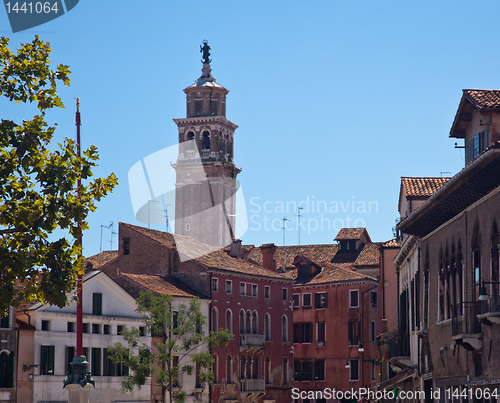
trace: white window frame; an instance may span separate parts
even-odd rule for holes
[[[226,280],[226,294],[232,294],[232,280]]]
[[[255,284],[250,285],[252,286],[251,296],[254,297],[258,297],[258,286],[259,285]]]
[[[218,292],[219,290],[219,282],[218,278],[212,278],[212,292]]]
[[[242,282],[240,282],[240,295],[245,296],[246,294],[246,283]]]
[[[302,307],[305,308],[311,308],[312,306],[312,293],[303,293],[302,296]],[[306,296],[309,295],[309,303],[307,306],[305,303],[305,296]]]
[[[288,301],[289,299],[288,292],[288,288],[284,287],[282,289],[282,300],[284,301]],[[283,295],[286,294],[286,298],[283,298]]]
[[[293,308],[299,308],[301,306],[300,303],[300,294],[296,293],[294,293],[293,296],[292,295]],[[297,299],[298,303],[299,304],[295,305],[295,299],[293,297],[295,297],[295,296],[299,297]]]
[[[270,286],[264,286],[264,295],[265,299],[270,299],[271,297],[271,295]]]

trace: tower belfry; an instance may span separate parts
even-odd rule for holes
[[[234,237],[235,219],[235,195],[237,188],[236,176],[241,171],[234,166],[233,155],[234,132],[238,126],[226,119],[226,96],[229,91],[217,83],[211,72],[208,42],[204,41],[200,50],[203,54],[203,62],[202,74],[193,85],[185,88],[187,117],[173,120],[178,125],[179,139],[179,153],[177,161],[173,166],[176,172],[175,234],[191,236],[199,241],[215,247],[228,246]]]

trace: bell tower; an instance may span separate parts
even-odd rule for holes
[[[203,53],[203,62],[202,74],[194,84],[184,89],[187,106],[187,117],[173,120],[178,125],[179,145],[179,155],[174,167],[176,171],[175,216],[175,234],[191,236],[197,240],[217,248],[231,244],[234,237],[235,219],[235,195],[237,188],[236,176],[241,170],[235,167],[233,159],[233,150],[234,132],[238,126],[226,119],[226,97],[229,91],[218,83],[211,74],[209,45],[205,40],[199,51]]]

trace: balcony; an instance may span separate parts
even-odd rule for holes
[[[325,348],[326,346],[326,341],[316,341],[316,347],[319,348]]]
[[[484,309],[481,313],[477,315],[477,317],[481,323],[485,325],[490,326],[494,323],[496,324],[500,324],[500,297],[497,295],[492,295],[490,300],[481,301],[485,303]]]
[[[257,334],[240,334],[240,351],[248,350],[257,351],[264,348],[265,339],[265,335]]]
[[[389,361],[394,372],[398,372],[405,369],[411,365],[411,361],[410,346],[409,340],[410,336],[407,334],[402,335],[398,334],[389,340],[389,356],[391,357]]]
[[[252,394],[257,394],[261,396],[265,393],[265,379],[244,379],[240,381],[240,395],[246,397],[250,396]]]
[[[485,313],[487,312],[487,305],[486,301],[477,301],[475,302],[464,302],[456,305],[452,305],[452,335],[455,342],[469,351],[478,350],[482,348],[482,325],[479,318]]]

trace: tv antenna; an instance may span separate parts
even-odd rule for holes
[[[291,220],[286,218],[285,216],[282,220],[283,222],[283,228],[282,226],[283,234],[283,246],[285,246],[285,233],[287,229],[286,227],[286,223],[287,221],[291,221]]]
[[[301,245],[300,234],[300,217],[304,216],[300,214],[302,209],[303,209],[302,207],[298,207],[298,211],[297,216],[298,220],[297,225],[298,223],[298,243],[299,247]]]
[[[110,250],[113,250],[113,235],[117,235],[117,232],[114,232],[113,228],[114,224],[114,222],[111,222],[109,226],[101,225],[100,247],[100,252],[102,252],[102,243],[103,229],[109,229],[111,230],[110,239]]]

